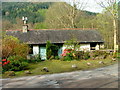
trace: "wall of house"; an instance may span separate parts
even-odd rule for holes
[[[102,44],[104,43],[100,44],[100,49],[104,49],[104,44]]]
[[[33,55],[35,55],[39,54],[39,45],[33,45]]]
[[[90,51],[90,44],[80,44],[80,50],[83,51]]]
[[[89,51],[90,51],[90,44],[80,44],[80,49],[79,47],[78,51],[86,51],[84,50]],[[62,50],[63,51],[65,50],[63,49],[69,48],[67,47],[73,48],[73,45],[69,46],[63,45]]]
[[[98,43],[95,48],[95,50],[99,50],[100,49],[100,45]]]

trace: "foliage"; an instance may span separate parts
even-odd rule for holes
[[[80,46],[79,42],[77,40],[74,36],[75,35],[73,35],[71,40],[67,40],[64,44],[63,46],[66,46],[66,49],[71,49],[75,51],[79,50]]]
[[[99,57],[102,56],[105,58],[109,55],[111,54],[105,51],[101,51],[97,50],[95,51],[90,52],[90,57],[93,58]]]
[[[47,25],[44,23],[35,23],[34,26],[35,29],[47,29]]]
[[[84,28],[82,27],[86,28],[85,27],[87,28],[92,27],[91,22],[90,22],[93,17],[91,16],[95,16],[95,14],[91,14],[90,12],[78,10],[76,6],[72,6],[64,2],[57,2],[59,3],[54,3],[48,10],[46,13],[46,17],[45,21],[49,29],[50,28]]]
[[[52,57],[51,56],[53,57],[58,56],[58,46],[51,43],[49,42],[51,41],[47,41],[46,48],[46,52],[47,58],[48,60]]]
[[[16,37],[4,35],[2,41],[2,58],[8,58],[9,56],[18,55],[24,57],[26,57],[29,52],[30,49],[28,45],[24,43],[20,43],[20,42]]]
[[[103,59],[99,60],[83,60],[79,61],[75,60],[69,61],[62,61],[58,60],[46,61],[35,63],[30,63],[28,67],[30,69],[28,70],[32,72],[32,74],[30,74],[31,76],[38,75],[48,74],[61,73],[74,71],[79,70],[86,70],[96,68],[102,67],[110,65],[117,63],[117,61],[111,62],[111,59]],[[24,71],[16,71],[15,74],[17,74],[13,77],[29,76],[25,74],[24,75]],[[46,72],[40,71],[44,68],[42,67],[47,67],[49,71],[50,72]],[[75,69],[72,68],[73,63],[74,64],[77,65],[77,68]],[[100,61],[102,61],[106,64],[99,64]],[[7,75],[6,77],[4,73],[3,75],[3,78],[8,78]],[[87,63],[91,63],[93,65],[89,66],[87,65]]]
[[[40,2],[35,3],[31,2],[3,2],[2,5],[2,14],[3,22],[2,20],[3,24],[3,30],[14,29],[20,29],[22,24],[22,23],[17,24],[19,23],[17,22],[22,22],[21,18],[24,16],[27,16],[28,18],[28,22],[30,27],[30,24],[39,23],[43,22],[45,19],[45,15],[47,10],[52,4],[52,2],[42,2],[44,3]],[[20,19],[19,21],[16,19]],[[31,26],[32,28],[35,26]],[[42,28],[44,26],[43,24]]]
[[[27,69],[28,63],[25,61],[28,61],[24,58],[20,56],[11,56],[7,59],[10,60],[10,63],[6,65],[3,66],[3,71],[2,69],[3,72],[8,71],[19,71]]]
[[[86,60],[90,58],[89,52],[90,54],[90,52],[78,51],[76,51],[75,54],[74,58],[77,60],[83,60],[81,59]]]
[[[36,54],[38,55],[32,55],[28,56],[31,57],[26,61],[29,63],[34,63],[41,62],[40,54]]]

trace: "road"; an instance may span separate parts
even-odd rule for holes
[[[43,75],[31,76],[16,78],[12,79],[8,78],[10,79],[3,79],[2,82],[2,87],[5,88],[118,88],[118,64],[114,64],[114,65],[109,66],[96,69],[84,71],[67,72],[65,73],[55,74]]]

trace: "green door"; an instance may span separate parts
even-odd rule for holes
[[[58,50],[58,56],[61,57],[62,52],[62,48],[61,46]]]
[[[46,47],[40,47],[40,54],[41,60],[46,60]]]

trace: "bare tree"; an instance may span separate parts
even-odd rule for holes
[[[54,28],[52,27],[57,28],[78,28],[78,25],[77,25],[80,21],[80,19],[79,19],[83,12],[80,11],[83,10],[86,5],[85,1],[84,3],[78,2],[76,0],[72,0],[70,1],[66,2],[68,3],[64,2],[54,3],[54,5],[50,7],[48,11],[47,12],[46,17],[46,21],[49,27],[50,25],[50,28]]]
[[[103,1],[99,0],[98,2],[97,0],[97,5],[98,4],[107,11],[108,11],[111,16],[113,23],[114,37],[114,52],[116,52],[117,48],[117,24],[118,12],[118,8],[117,10],[118,6],[117,0],[107,0]],[[96,0],[95,0],[95,1],[96,1]]]

